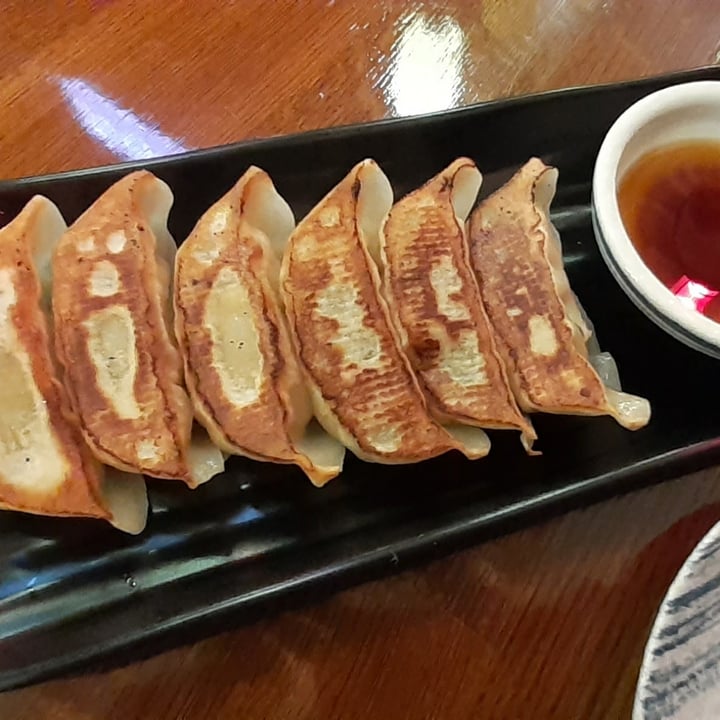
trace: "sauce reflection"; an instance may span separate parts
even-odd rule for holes
[[[683,276],[671,289],[673,293],[680,301],[683,305],[699,312],[704,313],[708,304],[719,294],[719,291],[710,289],[701,283],[690,280],[687,276]]]

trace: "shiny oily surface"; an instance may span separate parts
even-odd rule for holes
[[[42,3],[0,1],[0,174],[6,178],[152,156],[242,139],[452,107],[495,97],[577,84],[618,80],[716,61],[720,23],[715,0],[685,0],[658,8],[650,2],[532,0],[471,2],[354,2],[350,0],[155,4],[118,0]],[[720,516],[720,477],[712,470],[593,507],[483,545],[393,579],[361,586],[308,608],[290,612],[124,668],[57,681],[0,696],[0,718],[26,719],[245,718],[581,718],[588,720],[629,717],[638,666],[652,619],[668,584],[690,550]]]
[[[622,177],[618,189],[618,202],[624,225],[640,256],[661,282],[693,308],[712,319],[720,322],[720,141],[695,141],[675,144],[655,150],[640,158]]]

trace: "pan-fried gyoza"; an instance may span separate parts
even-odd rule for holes
[[[213,440],[224,451],[261,460],[297,464],[315,484],[321,485],[341,472],[345,448],[313,421],[312,405],[299,368],[283,314],[278,288],[281,253],[295,225],[293,213],[277,192],[267,174],[257,168],[250,168],[233,188],[204,214],[177,253],[174,290],[176,333],[185,365],[185,376],[198,420],[206,427]]]
[[[549,207],[555,192],[558,171],[533,158],[515,174],[511,180],[479,205],[471,215],[469,235],[471,257],[486,309],[498,338],[498,345],[506,360],[511,384],[521,408],[526,411],[587,415],[611,415],[624,427],[636,429],[646,425],[651,414],[647,400],[606,387],[589,361],[587,346],[591,333],[569,284],[563,265],[559,237],[549,218]]]
[[[170,291],[175,245],[165,225],[173,197],[167,185],[149,172],[141,171],[129,174],[109,188],[61,237],[54,258],[54,274],[63,280],[54,284],[53,303],[56,345],[72,404],[80,419],[85,439],[100,460],[119,469],[145,473],[154,477],[180,479],[193,488],[223,470],[223,457],[202,430],[192,435],[192,407],[183,384],[182,363],[171,333]]]

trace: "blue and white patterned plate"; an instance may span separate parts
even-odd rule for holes
[[[632,720],[720,720],[720,524],[716,524],[694,550],[671,585],[658,613],[646,648],[640,673]]]

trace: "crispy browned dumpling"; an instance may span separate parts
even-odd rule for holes
[[[461,157],[423,186],[403,198],[393,206],[381,233],[384,295],[403,335],[408,356],[425,393],[431,413],[442,422],[457,422],[488,428],[512,428],[521,430],[526,447],[530,447],[535,436],[532,426],[520,411],[511,392],[503,363],[498,354],[494,338],[470,263],[464,226],[481,184],[481,174],[471,160]]]
[[[587,343],[591,335],[565,274],[559,237],[549,218],[549,207],[555,192],[558,171],[535,158],[529,161],[510,181],[478,206],[471,216],[469,233],[471,259],[478,278],[484,303],[498,339],[498,345],[505,358],[512,387],[521,408],[527,411],[594,415],[609,414],[625,427],[635,429],[646,425],[651,414],[647,400],[606,388],[588,358]]]
[[[106,520],[126,531],[136,533],[144,527],[147,514],[147,499],[143,478],[103,468],[86,446],[64,389],[57,379],[51,351],[45,312],[49,304],[52,253],[66,226],[57,208],[47,198],[35,196],[16,219],[0,231],[0,409],[0,507],[38,514],[94,517]]]
[[[260,460],[298,464],[316,485],[322,485],[341,471],[345,448],[312,422],[312,406],[300,372],[284,318],[278,290],[281,253],[295,225],[293,213],[275,189],[267,173],[252,166],[237,184],[205,213],[177,253],[175,269],[175,329],[185,367],[186,380],[197,416],[217,445],[228,453],[244,455]]]
[[[134,172],[111,186],[62,236],[53,261],[57,279],[53,289],[53,308],[57,349],[73,407],[79,416],[86,441],[100,460],[119,469],[141,472],[155,477],[181,479],[193,488],[223,470],[223,457],[203,432],[191,435],[193,417],[191,405],[183,384],[181,358],[172,340],[170,292],[175,245],[165,226],[173,195],[167,185],[147,171]]]
[[[372,462],[403,463],[418,461],[458,448],[469,457],[480,457],[488,452],[488,438],[475,428],[457,427],[458,438],[453,437],[429,417],[425,401],[393,325],[387,306],[380,294],[380,278],[371,253],[378,257],[380,227],[392,204],[392,191],[386,177],[371,159],[358,164],[301,222],[291,236],[282,263],[281,284],[291,332],[311,393],[316,416],[326,429],[359,457]]]

